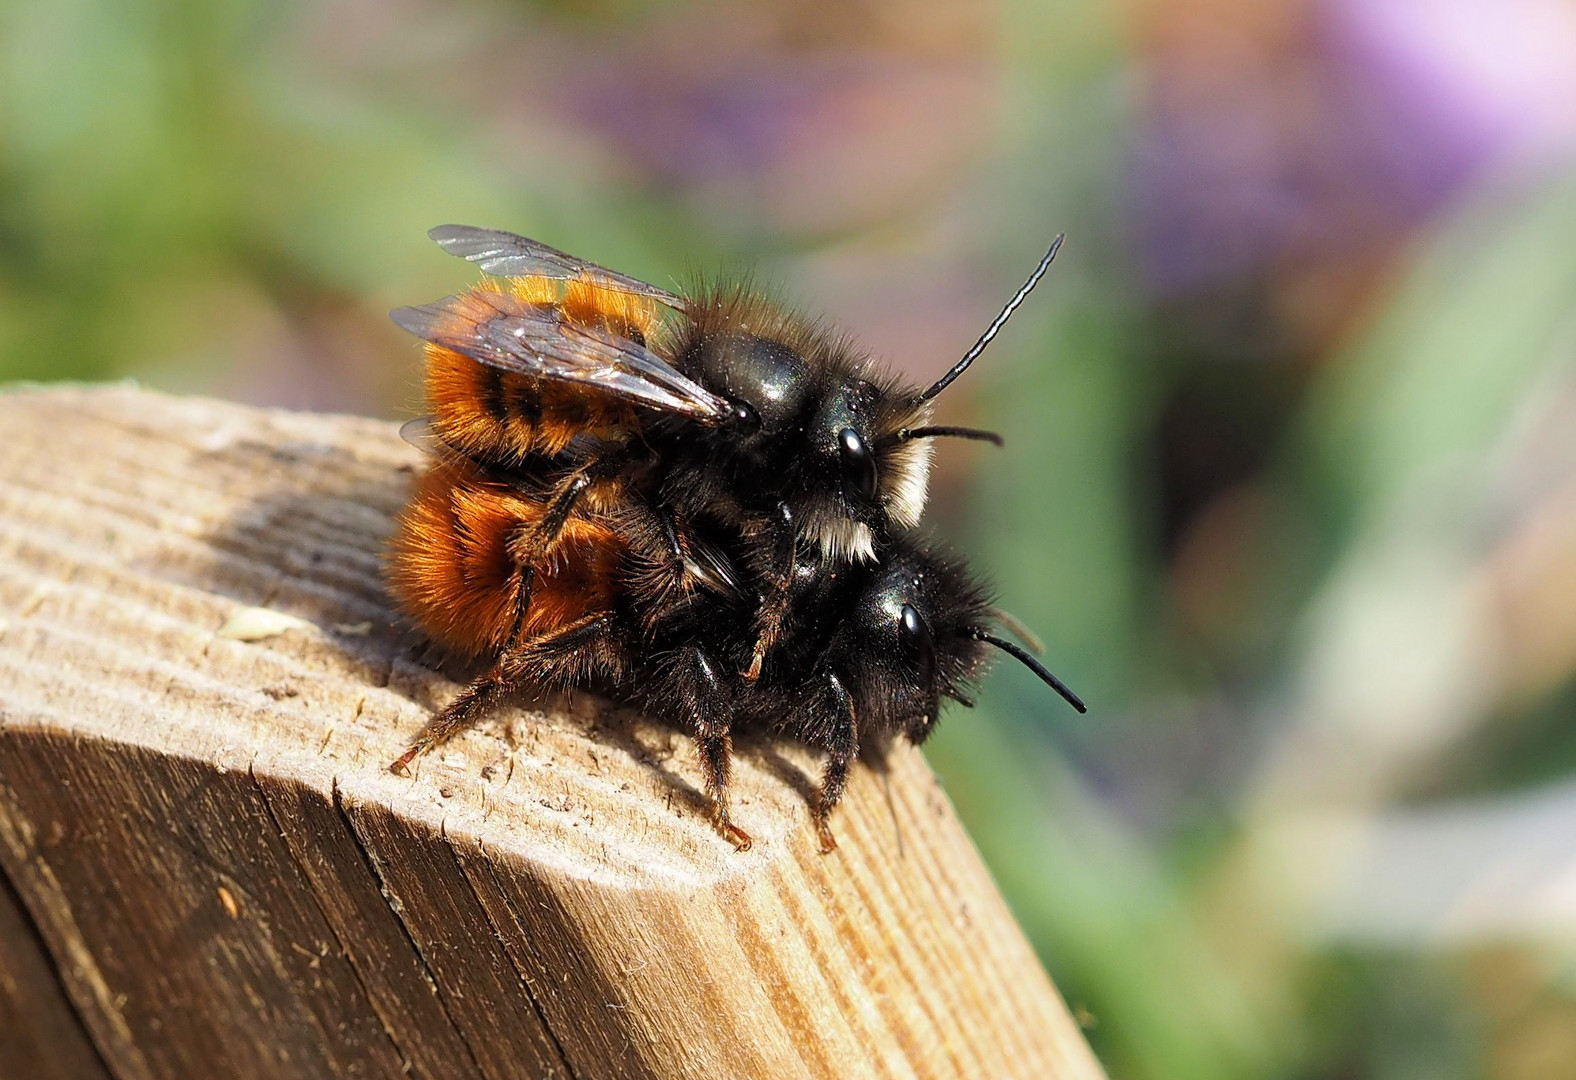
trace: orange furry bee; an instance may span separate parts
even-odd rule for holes
[[[445,250],[477,263],[492,277],[457,297],[392,313],[395,322],[427,342],[427,416],[418,439],[439,455],[400,522],[390,559],[390,587],[406,611],[439,643],[458,653],[496,662],[432,720],[392,768],[401,773],[415,756],[469,724],[481,709],[514,684],[579,685],[591,677],[617,684],[629,664],[630,650],[596,642],[629,641],[631,616],[648,633],[694,605],[731,604],[747,613],[728,641],[750,640],[735,674],[748,685],[762,678],[790,627],[794,577],[809,561],[819,574],[875,562],[888,534],[916,524],[924,505],[930,437],[950,436],[1001,441],[990,432],[929,425],[930,402],[972,363],[1046,271],[1061,238],[970,351],[930,388],[912,388],[816,326],[740,289],[713,289],[682,297],[510,233],[443,225],[430,234]],[[705,764],[718,789],[726,782],[725,739]]]

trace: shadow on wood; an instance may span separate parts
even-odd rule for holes
[[[741,855],[710,830],[687,737],[582,697],[565,707],[512,708],[419,763],[412,780],[391,776],[385,767],[455,683],[425,663],[389,611],[379,574],[380,548],[419,460],[384,422],[265,411],[115,387],[13,392],[0,405],[0,779],[0,1076],[229,1077],[951,1077],[1096,1078],[1099,1068],[1011,918],[922,758],[906,745],[891,750],[884,779],[858,768],[839,818],[840,851],[820,857],[804,800],[816,765],[799,747],[743,742],[736,770],[736,816],[757,842]],[[248,606],[275,612],[268,635],[240,641],[218,632]]]

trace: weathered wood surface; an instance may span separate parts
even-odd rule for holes
[[[0,812],[0,1077],[564,1077],[949,1077],[1096,1078],[1101,1071],[1006,909],[920,755],[898,749],[884,777],[859,767],[837,821],[841,849],[821,857],[805,810],[816,762],[795,747],[745,741],[738,760],[735,814],[757,843],[741,854],[710,831],[687,738],[589,699],[509,710],[398,779],[385,768],[432,708],[455,690],[390,614],[379,576],[379,548],[420,461],[386,422],[266,411],[114,387],[15,391],[0,401]],[[252,606],[294,617],[270,636],[240,641],[220,631]]]

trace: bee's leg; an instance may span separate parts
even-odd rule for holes
[[[556,630],[522,642],[504,653],[499,664],[505,684],[510,687],[527,682],[541,686],[572,689],[592,681],[616,685],[626,678],[628,671],[628,646],[617,635],[615,617],[608,612],[585,616]]]
[[[827,740],[828,756],[821,789],[814,812],[814,817],[822,854],[830,853],[837,845],[829,826],[830,814],[842,797],[850,764],[857,757],[858,747],[857,723],[852,698],[835,674],[829,674],[827,678],[836,708],[836,716]]]
[[[580,500],[594,484],[615,474],[620,466],[620,459],[604,457],[585,465],[559,484],[548,499],[547,508],[540,519],[517,530],[509,539],[508,552],[519,571],[515,616],[505,644],[505,651],[516,646],[538,569],[548,561],[567,524],[574,515]]]
[[[730,820],[728,790],[731,767],[731,705],[716,668],[700,647],[688,647],[681,652],[672,674],[678,685],[678,695],[694,723],[696,744],[704,774],[706,789],[712,803],[712,820],[717,831],[740,851],[748,850],[753,842],[749,834]]]
[[[550,682],[553,673],[570,673],[587,668],[600,669],[609,665],[595,641],[611,623],[611,616],[587,616],[568,626],[517,644],[506,650],[494,666],[478,677],[442,710],[431,718],[400,757],[390,765],[390,771],[401,776],[409,776],[409,764],[418,756],[450,739],[475,723],[482,713],[519,682],[522,670],[534,672],[539,681]]]
[[[786,502],[780,502],[777,509],[777,545],[774,552],[768,587],[762,591],[762,600],[757,610],[755,624],[757,634],[749,666],[741,674],[746,680],[753,681],[759,678],[767,655],[780,636],[788,610],[796,544],[796,531],[791,509]]]
[[[725,596],[743,595],[737,572],[727,557],[712,544],[692,533],[671,508],[654,509],[629,507],[624,510],[625,520],[634,523],[653,541],[650,547],[654,559],[657,545],[666,559],[666,573],[670,588],[679,593],[688,594],[698,585]]]
[[[542,518],[519,531],[510,541],[510,555],[522,569],[522,579],[534,577],[535,568],[546,562],[566,525],[572,516],[580,499],[596,480],[587,467],[576,472],[558,486],[552,494]]]
[[[517,644],[534,586],[537,568],[546,563],[565,526],[574,512],[577,502],[594,481],[589,469],[581,469],[555,490],[542,519],[520,529],[509,540],[509,553],[518,570],[514,618],[504,646],[505,652]]]
[[[534,585],[535,567],[530,564],[519,564],[515,590],[514,611],[510,629],[505,639],[504,652],[517,645],[523,627]]]
[[[755,619],[757,635],[749,665],[740,675],[745,679],[754,682],[761,675],[767,655],[780,637],[788,607],[788,591],[785,583],[779,584],[775,583],[763,598]]]
[[[399,776],[409,776],[409,763],[421,754],[447,740],[473,723],[478,715],[494,702],[503,689],[501,661],[478,677],[446,707],[430,719],[400,757],[390,765],[390,771]],[[514,617],[507,640],[512,646],[518,638],[529,601],[533,572],[529,566],[522,566],[517,580]]]
[[[688,543],[671,508],[665,508],[650,515],[661,532],[668,560],[667,576],[672,588],[685,592],[693,574]]]
[[[400,776],[409,776],[409,764],[418,756],[446,741],[473,724],[485,709],[495,703],[504,688],[500,666],[496,666],[477,678],[442,710],[429,719],[401,756],[390,765],[390,772]]]

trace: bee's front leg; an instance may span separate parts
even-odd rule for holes
[[[753,842],[749,834],[732,822],[730,815],[729,786],[731,770],[731,736],[732,708],[718,669],[703,650],[694,646],[683,649],[673,670],[682,707],[692,721],[707,793],[712,802],[712,821],[718,832],[740,851],[748,850]]]
[[[857,720],[851,696],[835,674],[829,673],[826,678],[836,707],[836,713],[827,740],[828,755],[822,785],[814,811],[814,817],[822,855],[836,849],[837,844],[829,825],[830,814],[842,797],[846,784],[849,766],[858,754]]]

